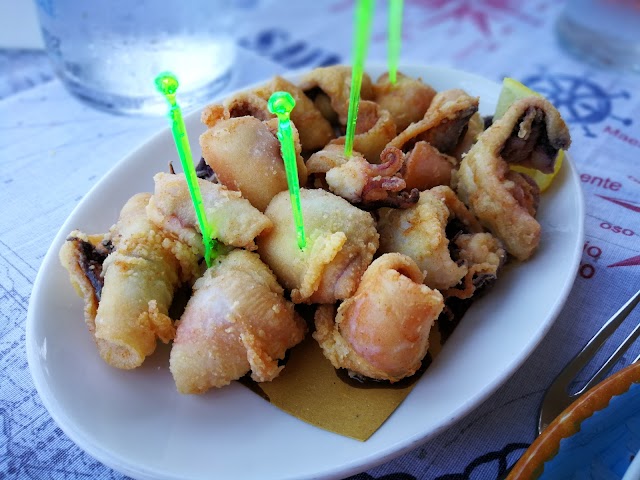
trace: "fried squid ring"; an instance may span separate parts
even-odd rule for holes
[[[155,189],[147,207],[148,218],[157,226],[190,248],[192,253],[173,251],[181,260],[184,270],[190,270],[194,276],[198,276],[195,272],[200,271],[199,263],[204,253],[202,236],[184,174],[175,174],[159,173],[154,176]],[[228,189],[221,185],[198,179],[207,219],[214,230],[214,237],[225,245],[255,250],[256,246],[254,240],[263,230],[271,228],[271,221],[237,192]]]
[[[330,67],[317,68],[303,76],[299,86],[314,103],[331,124],[337,124],[343,127],[347,124],[352,72],[350,66],[335,65]],[[362,78],[360,96],[361,100],[373,100],[374,96],[371,79],[365,72]]]
[[[103,265],[106,258],[113,250],[108,234],[88,235],[78,230],[74,230],[68,236],[59,253],[59,258],[62,265],[68,272],[71,283],[78,295],[83,298],[85,323],[93,337],[95,330],[95,319],[104,283],[103,272]]]
[[[257,238],[258,252],[265,263],[273,270],[281,284],[291,291],[291,297],[294,303],[331,303],[350,296],[355,292],[361,276],[371,261],[378,247],[379,238],[372,215],[352,205],[340,197],[321,189],[301,189],[301,203],[308,246],[303,251],[298,247],[289,193],[284,191],[275,196],[265,212],[273,224],[273,229],[264,233]]]
[[[278,120],[274,119],[264,122],[252,116],[228,118],[228,114],[222,106],[209,106],[202,114],[203,121],[210,128],[199,137],[204,160],[212,168],[220,182],[230,189],[238,191],[257,208],[263,212],[275,194],[288,189],[285,167],[281,154],[280,143],[276,136]],[[297,131],[294,125],[294,140],[297,157],[298,177],[301,185],[305,185],[307,178],[306,168],[301,155],[301,147]]]
[[[390,144],[407,152],[411,150],[417,141],[425,141],[444,154],[451,154],[459,143],[466,132],[469,120],[478,110],[479,99],[468,95],[462,90],[454,89],[438,93],[433,99],[423,119],[409,126],[390,142]]]
[[[392,253],[383,255],[374,261],[365,272],[356,293],[341,304],[334,319],[335,307],[331,305],[322,305],[316,312],[314,337],[321,347],[326,358],[330,360],[335,368],[346,368],[353,374],[362,375],[370,378],[394,382],[414,374],[420,367],[429,347],[429,332],[444,307],[443,297],[437,290],[433,290],[422,283],[422,274],[415,262],[405,255]]]
[[[398,252],[410,257],[425,274],[424,283],[431,288],[445,290],[458,284],[467,273],[468,269],[466,265],[459,265],[451,257],[449,247],[449,240],[446,233],[446,227],[451,214],[449,209],[439,196],[429,191],[422,191],[417,204],[404,210],[386,209],[379,210],[378,230],[380,234],[380,251],[385,253]]]
[[[422,120],[437,92],[430,86],[424,83],[418,78],[416,79],[397,72],[397,79],[395,84],[390,84],[388,73],[381,75],[373,86],[374,98],[376,103],[383,109],[388,111],[396,126],[398,133],[407,128],[410,124]]]
[[[362,101],[360,102],[353,144],[353,149],[361,153],[370,163],[379,163],[381,153],[385,146],[396,136],[396,127],[391,115],[388,111],[383,109],[377,104],[371,101]],[[329,142],[332,144],[344,145],[347,136],[342,136]]]
[[[528,259],[539,245],[541,228],[535,217],[539,190],[529,177],[509,170],[509,162],[539,169],[545,172],[553,171],[553,165],[559,149],[566,149],[570,144],[570,133],[554,106],[542,97],[527,97],[513,103],[506,113],[482,134],[461,163],[457,175],[457,191],[460,198],[487,228],[504,243],[508,252],[520,261]]]
[[[448,155],[442,153],[426,141],[420,141],[416,143],[411,151],[407,153],[401,172],[402,176],[406,183],[407,188],[416,188],[419,190],[427,190],[433,187],[441,185],[451,185],[452,173],[457,164],[456,159]]]
[[[466,132],[456,147],[451,153],[451,156],[455,157],[456,161],[456,166],[461,161],[463,156],[468,152],[479,136],[485,129],[485,123],[483,117],[477,111],[469,120]]]
[[[307,170],[309,175],[314,175],[321,174],[323,178],[327,172],[334,168],[338,168],[348,162],[349,158],[345,154],[343,145],[329,144],[319,151],[312,154],[306,162]],[[353,152],[353,156],[363,157],[359,152]]]
[[[306,324],[295,311],[292,303],[284,299],[282,287],[277,283],[274,275],[256,254],[241,250],[235,250],[225,256],[219,257],[215,262],[195,284],[193,293],[180,320],[170,356],[170,370],[180,393],[202,393],[213,387],[221,387],[243,376],[250,370],[252,379],[258,382],[272,381],[284,367],[278,365],[278,359],[283,359],[286,351],[302,340],[306,330]]]
[[[239,93],[226,100],[223,104],[228,110],[231,117],[238,117],[250,115],[262,120],[267,120],[276,117],[268,109],[268,100],[275,91],[287,91],[292,95],[296,103],[290,117],[297,129],[300,137],[300,141],[303,151],[315,151],[326,145],[334,136],[333,128],[314,104],[304,93],[302,89],[281,77],[277,76],[264,85],[249,91]]]
[[[112,228],[110,234],[114,249],[102,263],[103,283],[100,295],[93,298],[100,300],[95,310],[95,301],[84,307],[90,331],[95,327],[92,332],[100,355],[108,365],[123,369],[132,369],[142,364],[145,358],[154,352],[158,338],[166,343],[173,339],[175,330],[168,313],[175,291],[181,284],[179,273],[180,266],[178,261],[164,245],[164,235],[147,219],[146,208],[151,194],[136,194],[124,205],[118,221]],[[68,250],[64,248],[60,256],[67,258]],[[95,313],[94,321],[90,318]]]

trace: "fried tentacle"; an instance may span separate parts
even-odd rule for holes
[[[488,232],[457,235],[452,241],[456,252],[456,259],[468,265],[468,272],[458,286],[443,291],[444,297],[456,297],[462,299],[471,298],[479,287],[495,281],[499,271],[506,261],[506,252],[501,242]]]
[[[327,171],[325,178],[328,186],[331,191],[354,204],[359,205],[365,208],[374,204],[380,206],[387,204],[395,206],[399,203],[405,206],[404,202],[398,202],[396,193],[404,190],[406,186],[405,182],[398,174],[404,160],[402,152],[394,147],[388,147],[381,153],[381,164],[372,164],[356,152],[346,162]]]

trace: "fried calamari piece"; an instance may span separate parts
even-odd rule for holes
[[[278,120],[272,119],[264,122],[252,116],[228,118],[229,114],[222,106],[214,105],[206,108],[202,114],[202,120],[210,128],[200,136],[200,143],[205,161],[213,169],[220,183],[232,190],[240,191],[244,197],[255,207],[263,212],[275,194],[288,189],[285,167],[281,154],[280,143],[276,136]],[[292,127],[297,158],[298,176],[301,186],[306,184],[307,176],[305,164],[301,156],[301,147],[296,126]]]
[[[311,156],[307,162],[308,172],[314,174],[323,174],[329,190],[356,205],[366,208],[386,206],[403,208],[417,201],[418,197],[417,190],[413,195],[397,193],[405,189],[406,183],[397,174],[403,164],[403,155],[401,151],[393,147],[388,147],[381,153],[381,164],[371,164],[360,154],[354,151],[351,157],[347,158],[342,147],[337,145],[330,145]]]
[[[95,330],[95,319],[104,283],[102,274],[104,261],[113,249],[108,234],[88,235],[78,230],[74,230],[68,236],[59,253],[59,258],[63,267],[68,271],[71,283],[77,294],[84,299],[84,312],[85,322],[93,336]]]
[[[418,141],[425,141],[444,154],[451,154],[464,136],[470,119],[478,110],[479,98],[470,96],[461,89],[453,89],[440,92],[434,97],[423,119],[409,126],[389,143],[405,152],[409,152]]]
[[[388,73],[381,75],[373,86],[374,98],[376,103],[389,112],[396,126],[398,133],[407,128],[410,124],[422,120],[437,92],[430,86],[424,83],[418,78],[412,78],[397,71],[397,80],[395,84],[390,84]]]
[[[381,152],[385,147],[396,135],[396,127],[392,117],[388,111],[383,109],[375,102],[364,100],[360,102],[353,141],[353,149],[361,153],[370,163],[379,163]],[[342,136],[331,141],[330,144],[344,145],[346,140],[346,136]]]
[[[126,203],[121,212],[118,222],[111,228],[110,235],[115,250],[106,257],[102,266],[104,282],[96,311],[94,336],[100,356],[110,365],[124,369],[132,369],[142,364],[145,358],[155,351],[157,338],[166,343],[173,339],[175,330],[168,313],[175,291],[181,283],[179,273],[180,263],[163,244],[165,237],[146,217],[146,208],[151,194],[136,194]],[[91,314],[93,309],[85,310]]]
[[[361,276],[371,261],[378,247],[378,235],[372,215],[352,205],[340,197],[321,189],[301,189],[301,200],[307,244],[304,250],[298,248],[289,194],[285,192],[276,195],[265,212],[273,224],[273,229],[264,233],[257,238],[258,252],[265,263],[273,270],[281,284],[286,288],[292,290],[291,297],[294,303],[331,303],[350,296],[355,292]]]
[[[424,283],[431,288],[443,290],[456,286],[468,272],[468,266],[463,263],[458,263],[451,258],[446,228],[451,218],[458,218],[464,225],[465,221],[470,231],[481,231],[481,227],[468,212],[449,187],[438,187],[420,193],[420,198],[417,204],[404,210],[386,209],[379,210],[378,230],[380,234],[380,251],[385,253],[398,252],[410,257],[425,274]]]
[[[254,250],[256,246],[254,240],[261,232],[271,227],[271,221],[237,192],[227,189],[225,186],[198,179],[199,185],[208,222],[213,226],[216,239],[226,245]],[[204,253],[202,236],[184,174],[175,174],[159,173],[154,176],[155,190],[147,208],[148,217],[155,225],[190,247],[193,251],[193,260],[199,261]]]
[[[334,168],[338,168],[347,163],[349,159],[345,154],[343,146],[332,144],[326,146],[321,150],[311,155],[306,163],[308,174],[313,175],[321,174],[322,178],[329,171]],[[352,157],[358,156],[362,159],[362,155],[358,152],[354,151]]]
[[[421,191],[426,190],[439,185],[450,185],[453,171],[457,164],[456,159],[451,156],[442,153],[437,149],[425,141],[419,141],[414,146],[411,151],[407,153],[401,172],[402,177],[405,181],[407,188],[416,188]]]
[[[558,150],[568,148],[571,142],[569,132],[564,122],[552,104],[540,97],[527,97],[514,102],[504,115],[483,133],[462,161],[457,174],[457,191],[460,198],[487,228],[504,243],[509,254],[522,261],[530,257],[538,246],[540,238],[540,226],[535,217],[540,192],[536,185],[528,176],[509,170],[510,163],[538,169],[547,173],[552,171]]]
[[[467,299],[472,297],[477,289],[494,282],[497,278],[498,272],[505,262],[507,254],[502,242],[488,232],[482,233],[465,233],[456,235],[452,241],[452,259],[463,263],[469,267],[467,273],[460,284],[443,292],[445,297],[456,297],[460,299]]]
[[[194,285],[193,293],[180,320],[170,356],[170,369],[180,393],[202,393],[213,387],[222,387],[250,372],[252,379],[258,382],[272,381],[284,367],[278,365],[278,359],[283,359],[286,351],[302,340],[306,330],[306,325],[293,308],[293,304],[284,298],[282,287],[278,284],[274,275],[256,254],[241,250],[236,250],[219,258]]]
[[[390,200],[391,194],[403,190],[406,185],[403,179],[396,175],[403,163],[403,155],[401,151],[390,146],[381,153],[382,164],[371,164],[363,157],[359,155],[354,155],[343,165],[333,168],[326,173],[326,181],[331,191],[344,198],[352,203],[365,205]]]
[[[451,153],[452,156],[456,158],[456,166],[461,161],[462,157],[468,152],[479,136],[485,129],[485,121],[478,111],[469,119],[469,120],[466,132],[456,147]]]
[[[440,199],[449,210],[451,220],[456,219],[460,226],[460,228],[466,232],[475,233],[479,233],[485,231],[480,223],[467,208],[465,204],[459,199],[454,191],[449,186],[438,186],[431,189],[430,193]]]
[[[437,290],[433,290],[422,283],[423,274],[413,260],[406,256],[396,253],[389,253],[381,256],[372,263],[364,274],[355,295],[345,300],[338,308],[334,323],[335,306],[331,305],[319,306],[315,316],[316,331],[312,334],[321,347],[326,358],[330,360],[335,368],[346,368],[353,374],[362,375],[370,378],[394,382],[414,374],[419,368],[429,346],[429,331],[444,307],[443,297]]]
[[[328,121],[333,125],[339,125],[343,127],[347,124],[352,71],[350,66],[336,65],[328,67],[317,68],[303,76],[299,86],[314,103]],[[374,100],[371,78],[364,72],[362,79],[360,95],[362,100]]]
[[[314,104],[304,93],[302,89],[279,76],[275,76],[271,81],[252,90],[241,92],[224,101],[223,105],[227,108],[231,117],[240,117],[250,115],[262,120],[268,120],[276,117],[268,109],[268,100],[275,91],[288,91],[292,96],[296,103],[290,117],[297,129],[300,137],[300,141],[303,151],[315,151],[326,145],[334,136],[333,128]]]

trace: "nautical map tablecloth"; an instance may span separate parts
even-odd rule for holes
[[[600,70],[568,57],[556,44],[553,27],[562,3],[549,0],[405,0],[402,61],[461,68],[497,81],[508,75],[545,94],[559,109],[571,128],[573,143],[570,151],[579,171],[587,207],[585,242],[578,276],[567,303],[548,335],[519,371],[482,405],[442,434],[399,458],[354,476],[353,480],[470,479],[495,479],[515,462],[535,437],[538,409],[544,391],[561,368],[612,313],[640,286],[640,76]],[[30,377],[25,354],[25,321],[31,288],[42,259],[61,224],[90,187],[109,170],[115,162],[167,123],[165,118],[143,119],[111,116],[86,107],[70,97],[52,73],[43,53],[0,50],[0,307],[0,478],[63,478],[120,479],[124,477],[97,462],[74,445],[55,424],[41,404]],[[350,61],[353,9],[351,0],[278,1],[238,1],[244,19],[238,26],[238,43],[243,47],[232,89],[288,70]],[[368,59],[386,59],[386,2],[379,1]],[[636,313],[619,333],[628,332],[639,317]]]

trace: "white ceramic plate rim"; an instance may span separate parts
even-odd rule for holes
[[[82,320],[82,301],[76,297],[58,260],[58,251],[69,231],[78,228],[90,233],[104,231],[114,222],[125,199],[139,191],[153,191],[152,173],[166,169],[167,161],[176,157],[168,127],[121,161],[91,189],[62,226],[45,257],[34,284],[27,317],[26,338],[28,360],[34,383],[43,403],[57,424],[77,445],[104,464],[134,478],[198,478],[216,476],[223,478],[339,478],[362,471],[411,449],[450,426],[482,402],[516,371],[545,335],[559,313],[571,289],[581,257],[583,239],[584,205],[578,175],[568,155],[559,179],[543,197],[540,220],[544,228],[541,249],[528,263],[507,268],[491,293],[473,305],[443,351],[420,380],[411,395],[367,442],[359,442],[312,427],[278,410],[237,384],[201,397],[179,396],[167,383],[168,371],[157,365],[133,374],[110,369],[98,358]],[[480,96],[482,114],[492,113],[501,86],[482,77],[444,68],[404,65],[399,70],[411,76],[419,76],[438,89],[458,87]],[[158,388],[169,408],[156,413],[165,415],[157,426],[136,401],[138,392],[129,390],[132,380],[148,393]],[[500,328],[510,328],[504,316],[541,312],[540,318],[528,320],[499,341],[500,348],[491,347]],[[198,111],[185,117],[194,156],[199,153],[198,136],[205,128],[199,124]],[[150,427],[149,440],[161,453],[150,457],[149,446],[135,443],[137,431],[128,428],[137,421]],[[93,391],[118,392],[92,416],[81,410],[88,400],[97,404],[103,401]],[[198,424],[182,425],[195,410],[214,422],[203,435]],[[198,452],[203,438],[211,442],[213,461],[200,454],[191,459],[184,443]],[[130,395],[135,404],[123,403],[122,416],[109,417],[106,413],[120,397]],[[226,425],[225,418],[241,408],[243,414],[233,420],[248,418],[254,423]],[[250,449],[253,460],[243,462],[236,456],[240,448]],[[385,70],[385,65],[372,65],[366,69],[374,78]],[[115,439],[120,431],[122,442],[133,442],[125,452]],[[523,303],[522,289],[533,288],[533,296]],[[550,275],[551,280],[535,277],[543,271]],[[77,337],[80,342],[67,346],[66,341]],[[483,356],[472,361],[474,349]],[[167,154],[162,158],[152,158],[159,151]],[[59,328],[53,329],[51,321],[61,322]],[[101,201],[108,192],[112,202]],[[298,73],[284,76],[295,81]],[[489,368],[483,379],[476,377]],[[61,291],[51,292],[51,284]],[[254,459],[259,465],[249,466]]]

